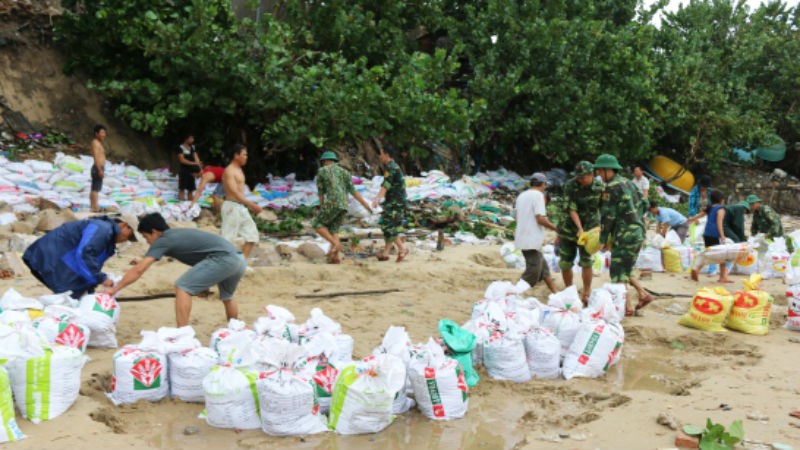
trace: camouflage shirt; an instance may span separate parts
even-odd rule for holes
[[[759,233],[764,233],[770,239],[783,236],[783,230],[780,218],[776,212],[770,207],[763,204],[758,210],[753,213],[751,228],[751,235],[755,235]]]
[[[346,210],[348,205],[348,193],[354,193],[355,189],[349,172],[337,164],[330,164],[320,168],[317,177],[317,185],[318,193],[324,196],[324,200],[322,207],[328,209],[342,209]]]
[[[400,205],[405,205],[406,199],[406,189],[404,175],[398,164],[392,159],[388,164],[385,172],[382,187],[386,188],[385,201],[384,199],[385,204]]]
[[[624,233],[630,225],[637,225],[644,229],[642,214],[643,202],[638,187],[629,180],[617,175],[606,184],[601,199],[601,229],[600,242],[605,243],[611,235],[615,241],[620,233]]]
[[[581,186],[575,178],[568,180],[564,187],[564,200],[558,226],[558,234],[564,238],[576,241],[577,227],[569,216],[569,211],[576,211],[580,219],[583,229],[587,231],[599,225],[600,221],[599,216],[600,199],[603,191],[603,183],[595,179],[590,186]]]

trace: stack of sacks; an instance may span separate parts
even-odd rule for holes
[[[759,284],[763,278],[760,274],[755,274],[742,281],[746,289],[735,294],[735,299],[726,326],[731,329],[755,335],[766,335],[769,328],[770,312],[773,301],[773,297],[768,293],[759,289]]]
[[[44,311],[44,315],[33,320],[33,326],[39,330],[49,343],[75,348],[84,353],[89,342],[91,334],[90,328],[79,323],[79,311],[67,306],[55,305],[45,307]]]
[[[337,352],[331,357],[335,361],[348,361],[352,360],[353,340],[351,336],[342,333],[341,329],[341,325],[328,317],[322,312],[320,308],[313,308],[310,312],[310,317],[305,324],[296,329],[296,335],[292,335],[292,341],[296,343],[300,344],[319,333],[326,332],[333,336],[337,347]]]
[[[400,327],[390,326],[384,335],[381,345],[377,347],[373,350],[373,355],[378,356],[384,354],[391,355],[397,357],[403,364],[407,371],[411,355],[411,341],[404,327]],[[402,414],[414,407],[416,401],[407,395],[412,389],[409,382],[409,378],[405,377],[404,384],[394,399],[392,409],[392,414]]]
[[[317,401],[315,392],[310,380],[315,368],[315,364],[308,364],[305,349],[299,345],[284,341],[275,341],[272,346],[265,348],[261,358],[267,370],[261,373],[256,383],[260,411],[261,429],[268,434],[278,436],[314,434],[328,431]]]
[[[376,433],[389,426],[395,417],[392,412],[394,399],[405,383],[406,372],[403,362],[397,357],[387,354],[383,354],[376,356],[371,356],[344,368],[341,372],[334,387],[328,422],[329,428],[340,434],[348,435],[353,434]]]
[[[460,364],[455,359],[445,356],[443,348],[432,339],[431,339],[414,355],[409,364],[408,376],[420,410],[426,417],[436,420],[448,420],[462,418],[466,413],[468,406],[468,388],[466,383],[465,374]]]

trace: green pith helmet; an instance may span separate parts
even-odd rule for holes
[[[752,195],[748,195],[746,199],[747,203],[751,204],[753,203],[757,203],[761,202],[761,200],[757,195],[751,194]]]
[[[743,207],[749,211],[750,209],[750,205],[747,201],[743,200],[737,203],[737,205]]]
[[[608,154],[601,154],[596,160],[594,165],[594,169],[606,169],[623,170],[619,163],[617,159],[614,155]]]
[[[575,176],[592,175],[594,172],[594,168],[592,164],[588,161],[583,160],[577,163],[575,167]]]
[[[329,160],[338,161],[338,156],[332,151],[326,151],[321,155],[320,160],[321,161]]]

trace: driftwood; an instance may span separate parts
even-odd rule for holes
[[[135,296],[117,297],[116,300],[118,302],[123,302],[144,301],[157,299],[168,298],[174,298],[176,294],[172,293],[160,293],[158,294],[145,295]]]
[[[664,293],[653,291],[649,289],[644,289],[648,292],[656,297],[663,298],[693,298],[694,294],[671,293]]]
[[[368,291],[348,291],[336,292],[321,294],[311,294],[295,295],[295,298],[329,298],[341,296],[356,295],[366,295],[381,294],[395,292],[399,292],[400,289],[393,288],[395,289],[366,290]]]

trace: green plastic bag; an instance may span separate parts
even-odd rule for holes
[[[447,319],[441,319],[438,326],[442,338],[448,349],[448,355],[460,362],[464,370],[466,383],[470,387],[474,387],[479,382],[480,378],[473,366],[472,355],[472,351],[476,344],[476,338],[474,334],[460,327],[454,321]]]

